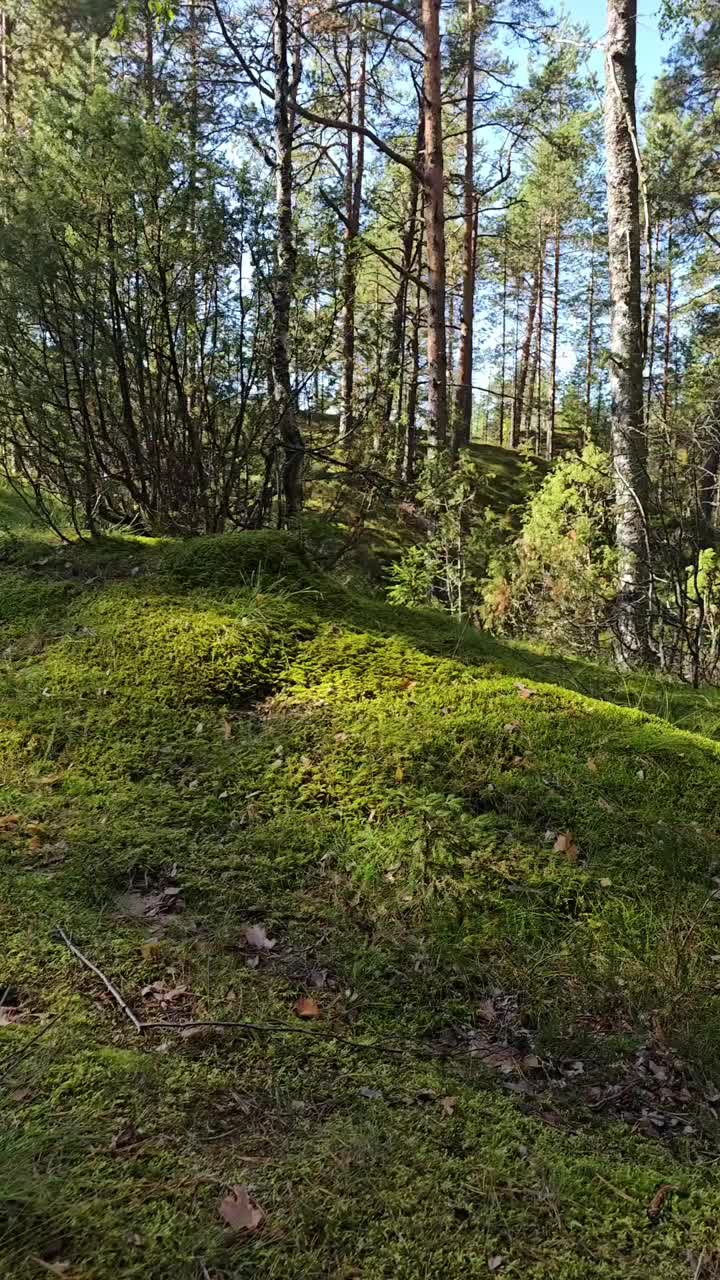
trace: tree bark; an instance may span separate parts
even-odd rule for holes
[[[425,131],[424,195],[428,294],[427,306],[428,422],[428,455],[432,456],[447,444],[448,424],[446,314],[446,270],[441,65],[440,14],[441,0],[422,0],[421,12],[424,40],[424,75],[423,92]]]
[[[538,271],[533,274],[529,298],[526,325],[520,357],[513,414],[513,432],[512,443],[514,448],[519,448],[521,440],[523,413],[530,361],[531,350],[538,300]]]
[[[553,459],[555,444],[555,430],[557,407],[557,357],[559,326],[559,306],[561,251],[561,229],[558,217],[556,219],[554,242],[553,302],[551,359],[550,382],[550,412],[547,425],[546,446],[546,455],[549,461]]]
[[[535,451],[539,456],[542,436],[542,348],[544,313],[545,272],[546,240],[543,240],[541,251],[538,297],[536,357],[536,370],[537,374]]]
[[[12,47],[13,21],[7,10],[3,7],[0,11],[0,89],[3,133],[8,136],[13,128],[13,88],[12,65]]]
[[[502,448],[504,441],[505,399],[506,352],[507,336],[507,285],[508,281],[507,242],[507,226],[505,226],[504,234],[503,257],[502,311],[501,344],[500,408],[499,427],[499,444]]]
[[[455,453],[469,445],[472,414],[472,385],[475,273],[475,214],[474,169],[475,69],[476,32],[475,27],[475,0],[468,0],[467,18],[468,30],[468,43],[465,98],[465,113],[463,215],[463,265],[462,304],[458,384],[456,390]]]
[[[595,234],[593,229],[591,233],[590,258],[590,276],[588,294],[588,327],[586,365],[585,394],[585,422],[583,436],[583,446],[591,441],[591,403],[594,351],[594,311],[595,289]]]
[[[290,368],[289,335],[295,271],[295,250],[292,227],[293,174],[292,167],[292,133],[290,125],[290,84],[288,58],[288,15],[287,0],[274,0],[273,15],[273,42],[275,79],[274,110],[276,185],[277,248],[273,304],[273,387],[277,427],[284,454],[282,485],[286,519],[292,519],[302,509],[303,497],[304,441],[297,422]]]
[[[612,441],[616,494],[616,537],[619,577],[616,626],[618,657],[627,665],[646,661],[649,651],[649,606],[650,568],[647,550],[647,439],[643,417],[643,330],[641,300],[639,181],[635,107],[637,0],[608,0],[608,32],[606,48],[605,122],[607,155],[608,218],[611,310],[610,366]]]
[[[409,291],[409,275],[412,269],[417,227],[420,186],[418,173],[411,172],[410,177],[401,253],[401,272],[394,300],[387,368],[387,390],[385,408],[385,420],[388,424],[392,421],[394,409],[398,417],[401,409],[399,379],[402,364],[403,338],[407,314],[407,303]],[[421,111],[417,132],[415,154],[417,167],[419,166],[424,143],[424,124]]]
[[[340,435],[342,444],[350,443],[354,432],[355,306],[357,286],[357,238],[359,233],[362,190],[364,171],[364,132],[358,133],[356,149],[353,129],[348,129],[346,144],[346,162],[345,185],[346,211],[343,272],[343,362]],[[367,50],[367,36],[363,29],[357,88],[357,125],[364,130],[365,114]],[[346,108],[348,122],[354,123],[354,73],[352,39],[348,36],[346,63]]]

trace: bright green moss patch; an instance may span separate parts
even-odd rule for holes
[[[703,1253],[712,1260],[719,1196],[711,1162],[720,1019],[717,877],[720,873],[720,745],[623,705],[621,685],[587,664],[581,676],[611,701],[583,696],[576,668],[548,656],[542,682],[530,651],[496,644],[434,611],[400,610],[313,573],[283,534],[142,547],[121,540],[81,559],[0,572],[3,667],[0,671],[0,988],[16,1002],[0,1027],[0,1272],[24,1280],[65,1261],[75,1276],[192,1280],[206,1275],[399,1278],[493,1274],[541,1278],[692,1276]],[[99,983],[54,936],[62,925],[146,1021],[209,1019],[327,1030],[328,1039],[231,1029],[187,1039],[159,1029],[139,1038]],[[268,1218],[258,1236],[231,1244],[216,1211],[228,1184],[249,1183]],[[713,697],[669,686],[666,716],[709,724]],[[276,945],[258,958],[242,942],[244,925],[261,922]],[[679,1188],[654,1231],[645,1209],[663,1181]],[[308,994],[320,1004],[320,1021],[301,1024],[293,1009]],[[143,905],[170,888],[174,909],[145,916]],[[641,1049],[656,1068],[637,1067]]]

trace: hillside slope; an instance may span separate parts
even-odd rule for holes
[[[626,685],[610,672],[491,642],[431,611],[396,610],[320,574],[287,535],[259,533],[170,545],[117,539],[93,550],[7,542],[0,571],[0,855],[2,862],[0,1273],[24,1280],[43,1271],[90,1280],[112,1277],[435,1277],[704,1277],[720,1274],[715,1241],[720,1195],[715,1168],[719,991],[720,757],[715,699],[655,683]],[[232,1186],[245,1185],[265,1216],[245,1208],[246,1231],[226,1227],[217,1206]],[[147,1028],[138,1032],[100,977],[112,982]],[[664,711],[665,720],[617,703],[631,699]],[[58,927],[101,972],[91,972],[57,932]]]

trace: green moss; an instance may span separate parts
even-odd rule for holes
[[[293,535],[274,530],[259,530],[252,532],[231,533],[212,537],[197,537],[175,542],[168,550],[163,560],[163,568],[172,578],[186,586],[203,587],[236,587],[246,585],[261,575],[267,578],[296,578],[303,568],[303,559],[299,541]]]
[[[673,1278],[714,1241],[718,1189],[695,1149],[651,1143],[555,1084],[554,1063],[580,1052],[598,1088],[626,1078],[636,1048],[657,1034],[699,1070],[714,1071],[720,1046],[715,879],[720,861],[720,745],[643,713],[562,686],[576,674],[601,685],[607,673],[490,641],[433,611],[398,610],[318,576],[308,591],[305,568],[271,584],[181,586],[157,574],[133,544],[102,562],[113,570],[59,582],[55,565],[41,566],[36,577],[0,571],[13,638],[0,679],[0,817],[2,889],[0,990],[16,988],[24,1018],[0,1029],[0,1069],[5,1090],[0,1139],[0,1273],[29,1280],[44,1262],[69,1262],[77,1275],[192,1280],[199,1274],[397,1277],[487,1275],[489,1258],[504,1258],[499,1274],[577,1280],[588,1275]],[[492,990],[510,998],[548,1073],[530,1073],[528,1097],[504,1097],[502,1076],[460,1051],[428,1063],[427,1048],[486,1026],[478,1011]],[[308,1028],[292,1012],[299,995],[315,993],[328,1039],[241,1030],[188,1041],[160,1030],[139,1038],[100,984],[56,938],[60,923],[147,1020],[189,1016]],[[219,1198],[235,1182],[248,1182],[269,1216],[262,1233],[231,1246],[217,1213]],[[181,888],[182,907],[161,921],[124,915],[117,895],[168,886]],[[241,932],[246,922],[262,922],[277,945],[251,968]],[[646,1206],[663,1181],[681,1188],[656,1232],[647,1227]],[[704,696],[670,686],[668,708],[705,716]],[[547,832],[573,832],[577,863],[556,852]],[[181,993],[164,1008],[153,984]],[[535,659],[552,665],[540,683]]]

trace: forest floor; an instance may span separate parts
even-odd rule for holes
[[[488,639],[436,612],[391,608],[375,595],[322,574],[286,534],[252,534],[174,544],[117,538],[96,547],[56,545],[20,526],[0,544],[0,1110],[0,1274],[20,1280],[52,1274],[71,1280],[223,1280],[230,1277],[420,1280],[483,1277],[703,1280],[720,1274],[718,1143],[720,1095],[720,697]],[[102,982],[103,974],[122,995],[140,1030]]]

